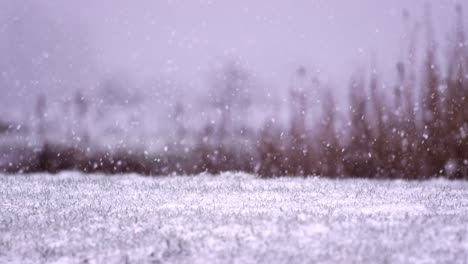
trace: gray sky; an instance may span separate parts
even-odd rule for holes
[[[122,70],[146,77],[161,73],[172,73],[190,80],[193,75],[198,76],[206,71],[206,67],[226,58],[236,58],[242,60],[250,69],[266,79],[284,78],[289,74],[288,69],[300,64],[310,65],[320,69],[334,78],[348,78],[354,63],[370,63],[370,54],[374,53],[382,67],[393,62],[399,57],[404,29],[402,21],[402,9],[409,9],[414,20],[421,20],[425,1],[420,0],[404,1],[400,0],[392,1],[358,0],[353,1],[333,0],[264,0],[212,1],[202,0],[182,1],[138,1],[138,3],[125,1],[102,1],[93,8],[81,3],[80,13],[96,44],[99,61],[111,70]],[[448,0],[433,0],[432,3],[437,35],[444,35],[453,23],[454,1]]]
[[[386,76],[392,77],[395,60],[401,57],[405,31],[403,26],[402,9],[409,9],[412,21],[422,20],[424,2],[432,3],[433,21],[439,40],[445,39],[454,22],[454,0],[399,0],[387,1],[365,0],[241,0],[231,1],[189,0],[145,0],[135,1],[113,0],[51,1],[27,0],[14,3],[5,0],[0,3],[0,28],[3,40],[9,39],[16,30],[11,30],[12,21],[22,20],[33,17],[16,44],[24,45],[18,55],[13,55],[4,45],[0,53],[9,53],[10,62],[18,61],[15,56],[24,56],[23,63],[28,64],[28,58],[36,57],[33,77],[47,84],[35,90],[45,90],[55,94],[67,93],[70,82],[88,88],[106,75],[122,75],[140,84],[159,78],[170,78],[184,85],[198,89],[205,84],[212,67],[228,59],[239,59],[259,80],[272,89],[286,88],[294,68],[302,64],[318,70],[322,78],[327,78],[336,88],[345,85],[356,65],[370,66],[372,55]],[[9,111],[13,111],[12,102],[16,108],[21,108],[35,88],[28,84],[19,89],[7,87],[7,96],[0,101],[10,103]],[[56,71],[60,73],[53,84],[46,80]],[[32,31],[37,37],[28,37]],[[57,39],[52,39],[53,34],[58,35]],[[15,6],[12,10],[4,7]],[[466,1],[463,8],[468,9]]]

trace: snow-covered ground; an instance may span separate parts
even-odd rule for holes
[[[135,175],[116,176],[84,175],[68,172],[57,175],[0,176],[0,263],[134,263],[327,263],[466,263],[468,257],[468,182],[437,180],[421,182],[350,180],[333,180],[317,178],[285,178],[265,180],[238,173],[211,176],[143,178]]]

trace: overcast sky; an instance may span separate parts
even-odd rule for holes
[[[352,63],[370,63],[369,54],[375,53],[378,63],[384,65],[392,63],[399,56],[404,29],[402,14],[403,9],[409,9],[413,20],[422,20],[424,0],[402,0],[385,1],[365,0],[344,1],[340,0],[296,0],[292,1],[276,0],[253,1],[249,0],[223,1],[194,0],[190,1],[140,1],[136,2],[108,0],[94,5],[95,9],[80,1],[80,13],[96,44],[99,60],[111,69],[122,69],[138,75],[149,76],[159,71],[164,72],[173,71],[183,75],[200,74],[207,66],[225,58],[233,57],[243,60],[247,66],[266,78],[275,78],[289,74],[285,70],[298,64],[307,64],[321,69],[336,78],[349,78]],[[443,36],[453,23],[454,1],[448,0],[431,1],[437,33]]]
[[[402,9],[409,9],[411,21],[422,20],[425,2],[432,4],[433,20],[438,39],[443,40],[453,27],[456,1],[450,0],[397,0],[387,1],[365,0],[244,0],[229,1],[191,0],[144,0],[136,1],[114,0],[49,1],[27,0],[13,4],[2,0],[0,33],[3,40],[10,38],[16,31],[11,29],[12,21],[23,20],[27,17],[41,16],[44,23],[34,22],[27,24],[31,29],[22,32],[36,32],[44,45],[25,55],[25,50],[37,46],[34,38],[20,37],[18,42],[23,42],[23,57],[41,56],[39,61],[52,60],[54,56],[73,53],[64,60],[66,64],[76,64],[68,69],[58,62],[54,65],[62,71],[58,78],[80,79],[84,87],[106,75],[121,75],[141,83],[163,76],[197,89],[206,84],[206,78],[213,66],[228,59],[238,59],[260,80],[273,89],[280,89],[287,85],[295,67],[305,65],[320,71],[322,78],[329,78],[331,84],[337,87],[343,86],[357,65],[370,65],[373,56],[385,75],[392,77],[395,59],[401,58],[405,32],[402,16]],[[21,97],[26,97],[33,88],[26,86],[21,89],[1,88],[9,91],[2,103],[14,101],[17,107],[27,102]],[[67,92],[66,79],[49,86],[51,93]],[[43,39],[49,35],[52,24],[60,36],[52,41]],[[48,74],[49,65],[45,63],[41,74]],[[68,75],[67,70],[81,72]],[[17,60],[10,56],[9,63]],[[52,46],[61,51],[54,52]],[[13,5],[17,8],[4,8]],[[468,8],[466,1],[463,8]]]

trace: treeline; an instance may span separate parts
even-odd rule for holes
[[[293,108],[289,136],[282,140],[275,128],[266,127],[260,140],[259,149],[261,164],[259,174],[268,175],[273,171],[279,174],[304,175],[350,176],[376,178],[419,178],[440,175],[455,178],[468,178],[468,44],[465,37],[464,23],[461,5],[457,6],[455,33],[448,46],[449,50],[446,55],[446,67],[441,67],[437,59],[437,46],[434,39],[428,10],[425,21],[426,45],[425,50],[418,51],[415,42],[415,35],[419,26],[415,25],[408,35],[411,39],[405,60],[397,63],[397,80],[394,87],[388,87],[381,81],[377,72],[373,71],[367,81],[364,73],[357,73],[351,80],[349,90],[349,110],[348,121],[342,133],[336,129],[336,115],[333,99],[328,91],[322,95],[323,109],[319,124],[310,132],[305,129],[305,119],[307,108],[304,102],[307,95],[303,90],[291,90],[292,101],[296,104]],[[418,71],[416,57],[417,52],[424,53],[423,69]],[[300,68],[298,75],[303,75],[304,71]]]
[[[411,25],[408,34],[409,43],[404,60],[399,61],[396,65],[397,78],[393,85],[387,85],[376,70],[369,73],[357,72],[350,80],[347,113],[338,110],[333,94],[303,67],[298,69],[288,90],[288,122],[282,122],[278,112],[273,111],[260,129],[253,129],[246,124],[246,117],[255,109],[249,96],[252,87],[247,73],[234,63],[227,64],[213,80],[213,87],[205,106],[212,116],[198,133],[190,133],[184,124],[184,104],[175,104],[174,123],[177,140],[171,143],[171,151],[162,151],[156,154],[122,149],[111,151],[91,151],[81,144],[67,145],[46,142],[40,150],[24,148],[14,164],[9,164],[4,169],[12,172],[76,170],[111,173],[134,172],[150,175],[213,173],[236,170],[254,173],[266,177],[288,175],[294,176],[317,175],[333,177],[401,178],[416,179],[441,175],[446,177],[468,179],[468,43],[465,36],[462,8],[457,6],[455,31],[448,45],[448,52],[443,54],[438,50],[428,14],[424,23],[425,44],[422,48],[415,44],[420,25]],[[41,98],[37,106],[38,120],[43,116],[44,108]],[[422,70],[415,54],[423,54]],[[86,112],[82,102],[78,99],[79,113]],[[188,134],[192,135],[191,143],[185,144]],[[445,60],[442,64],[437,57],[442,55]],[[314,109],[318,105],[322,106],[320,110]]]

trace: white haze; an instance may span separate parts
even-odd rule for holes
[[[87,0],[75,2],[27,0],[23,1],[1,1],[0,6],[0,87],[2,94],[0,101],[0,110],[5,118],[29,119],[37,93],[44,93],[54,102],[68,98],[79,88],[92,96],[103,81],[116,78],[127,86],[128,94],[142,93],[151,108],[160,103],[171,104],[179,94],[183,94],[186,101],[196,104],[209,83],[209,77],[214,68],[228,60],[239,60],[254,77],[263,94],[281,94],[286,89],[296,66],[305,65],[317,73],[320,78],[329,83],[342,95],[350,76],[356,67],[368,67],[374,63],[388,79],[393,78],[395,60],[404,56],[404,49],[408,39],[402,17],[403,9],[409,10],[411,22],[422,21],[424,4],[428,2],[432,5],[433,21],[438,41],[443,42],[452,28],[455,0],[377,1],[370,0],[348,1],[329,0],[269,1],[213,1],[205,0],[183,1],[178,0],[158,1],[143,0],[136,2],[107,0],[97,1]],[[173,96],[162,98],[162,94],[169,94]]]

